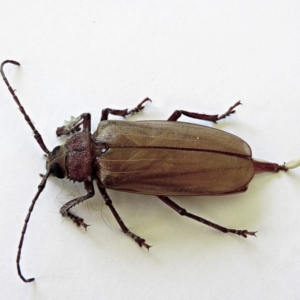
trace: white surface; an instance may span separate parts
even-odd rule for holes
[[[222,113],[239,99],[245,104],[237,109],[237,114],[219,123],[216,127],[239,135],[251,145],[255,157],[280,163],[300,156],[299,116],[300,98],[300,45],[299,41],[300,15],[300,1],[44,1],[5,1],[1,4],[0,19],[0,60],[16,59],[23,67],[5,66],[5,73],[50,150],[62,142],[55,137],[55,129],[72,115],[76,116],[84,112],[92,112],[92,129],[96,128],[103,107],[131,108],[148,95],[154,102],[133,119],[165,119],[176,109],[210,113]],[[259,175],[253,180],[247,193],[224,197],[191,197],[173,199],[190,211],[230,228],[258,230],[257,238],[244,239],[230,234],[226,235],[205,226],[180,217],[154,197],[126,194],[109,191],[117,209],[131,230],[144,237],[154,247],[148,252],[138,247],[122,233],[99,194],[86,203],[76,207],[76,212],[92,225],[86,232],[60,217],[59,209],[62,204],[84,192],[80,187],[58,180],[50,179],[45,190],[38,201],[29,224],[22,255],[21,266],[25,277],[35,276],[36,282],[24,284],[17,275],[15,264],[16,251],[25,215],[40,181],[38,174],[44,172],[43,154],[3,83],[0,86],[1,110],[1,166],[0,237],[1,299],[193,299],[294,299],[299,299],[300,257],[300,204],[300,169],[286,173]]]

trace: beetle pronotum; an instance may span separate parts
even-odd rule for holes
[[[222,115],[209,115],[190,112],[182,110],[176,110],[167,121],[139,121],[135,122],[113,121],[108,120],[108,114],[125,117],[143,110],[145,102],[151,101],[148,97],[132,109],[103,109],[101,119],[96,131],[91,135],[90,114],[85,112],[77,118],[73,118],[63,126],[56,129],[57,136],[73,134],[64,145],[55,147],[51,152],[47,149],[41,136],[30,119],[4,74],[3,67],[6,63],[21,65],[14,60],[6,60],[1,65],[1,73],[2,77],[25,119],[33,131],[35,139],[46,154],[46,173],[38,187],[38,191],[33,199],[25,220],[20,239],[16,261],[18,273],[24,282],[32,282],[34,278],[26,279],[22,274],[20,267],[21,251],[27,226],[36,201],[43,190],[50,175],[84,183],[87,194],[69,201],[61,207],[60,212],[64,217],[68,217],[79,227],[87,227],[83,219],[73,214],[70,210],[76,205],[94,196],[93,180],[95,181],[106,204],[110,209],[123,232],[130,237],[141,247],[150,248],[146,241],[129,230],[120,217],[106,191],[107,188],[127,192],[142,194],[154,195],[181,215],[195,220],[225,233],[232,233],[243,237],[254,236],[256,232],[245,230],[229,229],[190,213],[167,197],[177,195],[223,195],[247,191],[248,185],[255,173],[285,171],[300,166],[300,159],[281,165],[253,159],[251,149],[247,143],[238,137],[223,131],[208,127],[184,122],[175,122],[183,115],[196,119],[215,122],[230,116],[241,103],[237,102]]]

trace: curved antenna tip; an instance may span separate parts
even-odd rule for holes
[[[23,278],[22,279],[25,283],[29,283],[34,281],[36,279],[34,278],[27,279]]]
[[[6,63],[12,63],[12,64],[20,66],[20,63],[16,61],[12,60],[6,60],[2,62],[0,67],[0,71],[3,78],[5,81],[5,77],[6,78],[4,73],[3,68]]]
[[[20,63],[16,61],[12,60],[6,60],[2,62],[1,65],[1,70],[2,70],[4,65],[7,63],[9,63],[20,66]]]

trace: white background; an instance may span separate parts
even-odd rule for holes
[[[1,4],[0,19],[0,60],[14,59],[22,63],[22,67],[7,65],[4,70],[10,82],[50,149],[63,142],[55,137],[56,127],[63,125],[64,120],[85,112],[92,112],[92,129],[97,127],[103,107],[132,108],[148,95],[153,101],[143,112],[131,119],[167,119],[176,108],[205,113],[222,113],[239,99],[243,102],[236,114],[215,126],[244,138],[252,147],[254,157],[282,163],[300,155],[299,115],[300,99],[300,1],[67,1],[5,1]],[[45,172],[43,153],[33,138],[32,134],[3,83],[1,83],[0,157],[1,161],[0,241],[1,299],[252,299],[299,299],[300,261],[300,170],[294,170],[287,173],[257,175],[245,194],[222,197],[172,197],[176,202],[192,212],[230,228],[258,230],[257,238],[244,238],[218,232],[210,228],[179,216],[154,197],[108,191],[116,207],[129,229],[146,238],[153,247],[149,252],[140,248],[122,233],[98,192],[94,198],[74,209],[90,226],[86,232],[60,216],[59,209],[62,204],[84,192],[81,186],[51,178],[37,203],[29,224],[22,255],[21,266],[25,277],[36,277],[35,283],[25,284],[17,276],[15,261],[18,242],[26,213],[40,181],[38,174]]]

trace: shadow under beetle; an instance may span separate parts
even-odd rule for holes
[[[283,165],[256,160],[252,158],[252,151],[248,144],[238,137],[226,132],[204,126],[182,122],[176,122],[182,114],[191,118],[214,122],[224,119],[233,113],[235,108],[242,103],[238,101],[222,115],[209,115],[190,112],[182,110],[176,110],[167,121],[143,121],[129,122],[108,120],[108,114],[125,117],[143,110],[145,102],[151,101],[148,97],[132,109],[103,109],[101,119],[96,131],[91,135],[90,114],[85,112],[77,118],[73,118],[63,126],[56,129],[57,136],[73,134],[64,144],[56,147],[51,151],[47,149],[41,136],[30,119],[4,74],[3,67],[6,63],[21,65],[14,60],[6,60],[1,65],[1,75],[25,119],[33,131],[35,139],[47,156],[46,167],[47,171],[38,187],[38,191],[33,199],[25,220],[20,239],[16,261],[18,273],[24,282],[32,282],[34,278],[26,279],[22,274],[20,267],[21,251],[27,226],[36,201],[43,190],[50,175],[61,179],[66,178],[74,181],[83,182],[86,190],[86,195],[73,199],[62,206],[60,212],[64,217],[68,217],[79,227],[87,227],[83,219],[73,214],[71,210],[74,206],[94,196],[94,190],[93,181],[95,181],[104,200],[124,233],[130,237],[141,247],[150,248],[146,241],[129,230],[120,217],[106,191],[106,188],[140,194],[154,195],[181,215],[190,218],[214,228],[224,233],[233,233],[246,238],[249,235],[255,236],[255,231],[229,229],[190,213],[167,197],[174,195],[224,195],[242,192],[246,190],[255,173],[285,171],[300,166],[300,160],[295,160]]]

